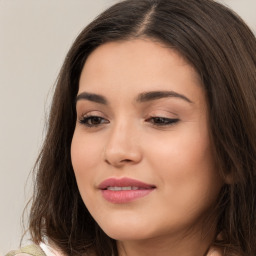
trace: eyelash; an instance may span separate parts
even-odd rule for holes
[[[87,127],[91,128],[96,127],[102,124],[106,124],[110,122],[106,119],[99,116],[95,116],[93,115],[91,116],[83,116],[79,121],[79,123],[86,126]],[[93,122],[97,121],[96,122],[96,123]]]
[[[155,117],[151,117],[147,119],[146,118],[146,122],[148,122],[152,124],[152,125],[159,126],[169,126],[173,125],[179,121],[179,119],[177,118],[168,118],[164,117],[154,116]]]
[[[93,116],[83,116],[79,121],[80,124],[84,125],[89,128],[97,127],[103,124],[108,124],[109,122],[108,120],[102,117],[98,116]],[[150,123],[155,126],[162,127],[167,126],[171,126],[179,122],[179,119],[177,118],[168,118],[157,116],[153,116],[145,120],[146,122]]]

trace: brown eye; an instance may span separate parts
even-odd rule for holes
[[[84,117],[80,120],[78,121],[82,124],[87,126],[88,127],[95,127],[100,125],[109,123],[110,122],[106,119],[99,116],[88,116],[86,117],[86,116]]]
[[[176,118],[175,119],[171,118],[159,117],[151,117],[146,120],[146,121],[154,125],[159,126],[165,126],[172,125],[178,122],[180,120]]]

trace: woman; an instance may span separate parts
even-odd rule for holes
[[[54,95],[45,142],[37,163],[37,179],[30,216],[30,232],[34,243],[61,255],[198,255],[229,255],[256,256],[255,206],[256,104],[256,41],[254,35],[237,15],[225,7],[210,0],[126,0],[115,5],[106,11],[82,31],[69,51],[61,71]]]

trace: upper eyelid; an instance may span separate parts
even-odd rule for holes
[[[173,119],[178,119],[178,115],[172,112],[167,112],[167,114],[161,114],[163,113],[157,114],[159,113],[154,114],[154,113],[144,115],[143,119],[155,118],[160,117],[160,118]],[[77,117],[84,117],[97,116],[106,119],[111,119],[110,117],[100,111],[92,110],[94,111],[82,112],[80,113],[82,114],[77,113]],[[172,116],[169,116],[170,115]]]
[[[80,114],[78,110],[77,113],[78,118],[79,116],[81,117],[88,116],[86,117],[94,116],[98,116],[102,118],[108,118],[103,112],[96,110],[91,110],[89,111],[81,111]]]
[[[143,105],[138,106],[138,112],[143,113],[147,112],[147,113],[160,111],[160,113],[164,112],[165,113],[177,116],[176,112],[177,110],[177,103],[159,103],[159,101],[166,100],[171,98],[173,97],[165,97],[158,99],[154,100],[147,102],[148,101],[143,102],[142,101]],[[108,105],[104,105],[99,103],[86,100],[78,100],[76,103],[76,111],[77,115],[78,115],[80,111],[88,113],[94,111],[104,113],[104,115],[109,116],[115,116],[114,109],[112,109],[112,107]],[[174,107],[175,111],[175,112],[171,111]]]
[[[147,118],[147,116],[150,117],[159,117],[172,119],[177,118],[180,116],[175,112],[168,111],[166,110],[159,109],[151,111],[145,115],[145,118]]]
[[[146,110],[139,110],[138,116],[142,116],[140,118],[147,119],[151,117],[159,117],[171,119],[175,119],[179,118],[179,114],[175,111],[171,111],[171,109],[167,108],[158,107],[155,109],[150,107],[150,109]],[[78,118],[80,119],[84,117],[93,116],[98,116],[106,119],[111,120],[115,119],[115,116],[113,112],[107,113],[110,112],[105,110],[107,109],[103,109],[93,106],[89,106],[91,107],[80,107],[76,109],[77,117]]]

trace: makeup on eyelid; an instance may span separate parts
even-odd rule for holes
[[[135,108],[133,115],[135,116],[133,121],[137,118],[149,123],[160,126],[165,126],[172,125],[180,121],[180,113],[184,113],[188,107],[184,103],[179,101],[175,103],[175,97],[173,101],[173,99],[167,98],[162,99],[154,100],[151,104],[148,102],[140,104]],[[104,105],[103,106],[96,103],[85,100],[77,103],[78,121],[82,124],[92,128],[92,127],[101,125],[108,124],[115,120],[108,109],[111,108]],[[97,111],[96,108],[102,109],[102,111]],[[109,101],[110,105],[111,107],[111,101]],[[92,106],[96,104],[96,107]],[[126,113],[122,114],[125,115]]]
[[[160,109],[157,109],[153,111],[147,111],[145,115],[144,112],[141,118],[140,116],[139,119],[142,119],[144,122],[149,123],[156,126],[168,126],[173,125],[179,121],[178,115],[172,112],[164,110],[164,108]],[[90,128],[97,127],[99,126],[108,124],[116,120],[114,119],[108,118],[105,114],[99,111],[93,110],[95,111],[81,112],[83,113],[82,115],[78,114],[78,122],[81,124],[86,126]],[[137,115],[133,118],[135,119],[138,118]]]

